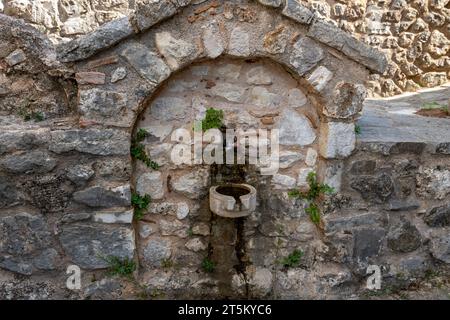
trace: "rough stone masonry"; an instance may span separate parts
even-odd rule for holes
[[[348,1],[316,0],[314,1],[299,1],[318,19],[324,19],[373,47],[385,53],[389,59],[389,66],[385,74],[373,73],[369,78],[367,87],[370,95],[379,96],[391,96],[407,91],[415,91],[423,87],[434,87],[448,81],[450,64],[448,54],[450,47],[449,41],[450,31],[449,32],[450,2],[445,0],[417,0],[413,1],[397,0],[382,1],[372,0],[352,0]],[[1,0],[0,5],[0,12],[23,19],[48,35],[54,43],[65,42],[93,31],[105,23],[131,15],[142,0],[87,0],[69,1]],[[286,1],[260,1],[262,4],[276,8],[280,7]],[[206,0],[200,1],[195,4],[206,4]]]
[[[367,266],[380,265],[383,284],[394,291],[414,285],[433,270],[447,270],[450,259],[449,219],[450,189],[449,140],[438,136],[431,142],[358,142],[355,123],[359,119],[367,92],[366,81],[392,68],[385,55],[318,14],[327,5],[308,7],[296,1],[158,1],[141,1],[126,15],[110,16],[110,2],[85,1],[70,7],[63,1],[52,14],[35,7],[49,27],[68,39],[53,44],[47,35],[19,19],[0,14],[0,299],[88,298],[233,298],[316,299],[360,297],[366,292]],[[225,128],[280,129],[280,172],[264,178],[256,165],[229,170],[205,165],[176,165],[171,162],[172,134],[178,128],[193,130],[193,123],[204,118],[207,108],[223,109]],[[209,210],[207,192],[213,184],[235,174],[258,190],[257,211],[239,223],[214,217]],[[336,194],[319,199],[323,222],[318,227],[310,220],[306,201],[288,196],[293,189],[308,190],[307,176],[315,171],[320,181],[334,187]],[[111,259],[134,263],[133,282],[110,275]],[[82,289],[73,291],[65,287],[67,266],[76,265],[82,269]],[[140,128],[149,133],[139,142],[145,154],[159,165],[151,167],[131,155]],[[151,196],[151,202],[139,218],[131,204],[136,194]],[[350,4],[335,3],[333,13],[342,8],[356,25],[362,13]],[[29,13],[27,2],[6,1],[4,12]],[[295,252],[302,252],[298,264],[279,263]],[[119,13],[129,9],[127,2],[115,2]],[[207,258],[217,266],[213,273],[204,267]],[[436,43],[432,49],[445,55],[446,50]],[[84,23],[90,24],[85,29],[76,31]],[[83,16],[97,21],[92,25]]]

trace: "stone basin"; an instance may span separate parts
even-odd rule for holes
[[[237,218],[249,216],[256,208],[256,189],[248,184],[227,184],[225,185],[210,187],[210,207],[211,211],[220,216],[228,218]]]

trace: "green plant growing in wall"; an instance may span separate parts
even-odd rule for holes
[[[132,260],[128,258],[122,259],[119,257],[114,256],[110,256],[103,259],[108,263],[108,272],[111,276],[115,276],[116,275],[131,278],[131,277],[133,273],[136,269],[136,263]]]
[[[222,128],[223,124],[224,114],[223,110],[211,108],[210,108],[206,110],[205,118],[203,120],[199,121],[194,124],[194,131],[206,131],[210,129],[218,129]],[[201,124],[201,129],[200,127]]]
[[[150,158],[147,154],[144,146],[141,142],[148,136],[148,132],[144,129],[139,129],[137,133],[136,132],[136,137],[132,140],[130,152],[132,157],[145,163],[147,167],[151,168],[154,170],[158,170],[160,166],[156,162],[151,160]]]
[[[321,196],[325,194],[331,194],[335,192],[333,188],[326,184],[322,184],[317,181],[317,176],[315,172],[310,172],[307,177],[307,181],[310,189],[306,192],[301,192],[298,190],[293,190],[289,192],[289,196],[293,198],[297,198],[305,200],[309,203],[305,210],[309,215],[312,222],[318,226],[320,225],[321,221],[321,215],[318,202]]]
[[[356,135],[360,135],[362,133],[362,129],[360,125],[355,125],[355,133]]]
[[[205,272],[210,273],[214,272],[216,266],[214,262],[207,257],[202,261],[202,268]]]
[[[169,269],[173,267],[174,265],[173,261],[170,259],[163,259],[161,263],[162,268],[165,269]]]
[[[151,199],[150,195],[145,194],[147,195],[142,196],[137,193],[133,193],[132,195],[131,202],[135,210],[134,211],[134,216],[137,220],[141,220],[143,218],[144,214],[147,209],[149,204],[151,203]]]
[[[280,262],[281,265],[286,268],[291,268],[296,267],[299,265],[300,261],[304,254],[301,250],[295,249],[293,252],[286,257],[283,258]]]

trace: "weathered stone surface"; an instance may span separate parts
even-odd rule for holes
[[[384,54],[381,53],[377,50],[359,41],[351,35],[327,22],[321,20],[317,20],[312,23],[308,31],[308,36],[317,40],[325,44],[341,51],[349,57],[371,69],[378,72],[383,73],[387,66],[387,60]]]
[[[289,90],[288,97],[288,102],[289,106],[296,108],[299,107],[303,107],[307,102],[308,101],[305,95],[301,90],[297,88],[292,88],[294,89]]]
[[[318,154],[316,150],[311,148],[308,148],[305,161],[306,165],[310,166],[311,167],[315,166],[316,163],[318,158]]]
[[[326,116],[333,118],[347,118],[352,117],[358,114],[362,109],[364,101],[367,95],[366,88],[362,85],[352,84],[345,82],[341,82],[336,85],[333,94],[333,98],[331,102],[326,104],[323,111]]]
[[[258,2],[264,5],[270,6],[273,7],[278,7],[282,4],[282,0],[258,0]]]
[[[155,228],[153,225],[147,224],[141,224],[140,226],[139,233],[140,237],[144,239],[148,238],[149,236],[155,232]]]
[[[296,179],[292,177],[285,175],[279,174],[277,174],[273,176],[272,180],[272,184],[274,188],[274,189],[281,190],[289,190],[294,188],[296,184]]]
[[[7,270],[12,271],[12,272],[24,275],[31,275],[33,272],[33,268],[32,264],[29,263],[19,257],[12,257],[8,255],[0,258],[0,267]]]
[[[302,37],[294,44],[292,52],[290,58],[290,63],[295,69],[299,75],[303,75],[314,68],[324,57],[324,53],[322,49],[318,46],[316,42],[306,37]]]
[[[15,214],[4,216],[0,218],[0,229],[2,233],[2,239],[0,242],[0,267],[20,274],[31,275],[33,270],[32,256],[38,254],[45,254],[42,252],[50,246],[51,240],[51,233],[42,215],[32,215],[28,213],[15,213]],[[40,265],[38,260],[38,265]]]
[[[71,223],[75,222],[82,221],[90,220],[92,215],[90,213],[85,213],[72,213],[63,215],[60,221],[62,223]]]
[[[5,300],[48,300],[53,298],[56,290],[56,286],[49,281],[40,281],[27,278],[14,278],[16,279],[2,281],[0,285],[0,299]]]
[[[418,175],[416,177],[417,187],[417,193],[421,196],[427,198],[433,198],[437,200],[441,200],[445,198],[450,192],[450,170],[442,168],[420,168]]]
[[[81,114],[90,119],[98,119],[113,118],[118,116],[127,105],[127,94],[110,91],[106,91],[98,89],[92,89],[88,90],[79,90],[79,107]]]
[[[185,244],[185,247],[192,251],[197,252],[201,251],[206,250],[208,246],[199,238],[194,238],[190,240]]]
[[[57,154],[73,151],[75,151],[97,155],[129,155],[130,144],[128,132],[118,130],[108,129],[101,130],[97,129],[92,129],[78,130],[74,129],[72,130],[59,130],[51,132],[51,139],[49,149]]]
[[[319,288],[318,280],[311,276],[311,272],[300,268],[296,268],[294,269],[290,269],[286,271],[278,271],[276,276],[277,282],[274,284],[277,292],[280,292],[279,297],[281,299],[294,299],[294,297],[301,297],[304,299],[312,299],[319,295]]]
[[[245,90],[246,89],[241,86],[231,84],[227,83],[220,83],[215,86],[215,87],[211,89],[211,93],[214,95],[221,97],[231,102],[242,102],[244,96]]]
[[[180,98],[170,97],[164,97],[156,99],[152,104],[150,108],[151,108],[151,115],[154,119],[166,121],[186,119],[190,110],[191,104],[190,100]]]
[[[436,153],[450,155],[450,143],[440,143],[436,148]]]
[[[366,213],[343,217],[325,218],[325,233],[332,233],[338,231],[350,231],[362,227],[378,226],[381,222],[382,216],[381,217],[378,212],[376,213]]]
[[[380,228],[372,227],[374,228],[365,228],[354,230],[353,234],[354,236],[354,257],[358,259],[363,260],[376,255],[380,252],[382,246],[382,242],[385,235],[385,230]]]
[[[160,53],[165,59],[169,67],[173,70],[177,70],[181,66],[187,62],[188,62],[188,58],[193,56],[196,52],[196,48],[194,44],[187,42],[183,40],[174,38],[169,32],[163,32],[155,34],[155,40],[157,48]]]
[[[298,177],[297,180],[297,186],[302,187],[307,187],[309,186],[307,178],[310,173],[315,171],[311,168],[301,168],[299,171]]]
[[[210,225],[209,225],[206,223],[201,222],[196,224],[192,227],[192,234],[197,235],[203,236],[207,236],[210,235]]]
[[[240,27],[236,27],[231,31],[228,47],[228,53],[233,56],[242,57],[246,57],[250,56],[251,52],[250,47],[250,36],[245,30]]]
[[[189,205],[185,202],[180,202],[182,203],[178,203],[176,214],[176,217],[181,220],[186,218],[188,215],[190,211]]]
[[[163,260],[169,259],[172,253],[170,241],[166,240],[154,239],[151,240],[144,246],[143,253],[144,262],[151,267],[160,267]]]
[[[106,207],[125,206],[129,206],[131,203],[131,193],[129,184],[117,187],[111,188],[107,188],[99,186],[94,186],[74,193],[73,196],[74,201],[84,204],[91,207]]]
[[[153,147],[150,147],[148,153],[150,157],[152,160],[157,162],[160,166],[164,166],[170,162],[171,152],[173,145],[168,143],[162,143],[164,144],[157,145]]]
[[[44,146],[50,139],[50,131],[45,128],[41,128],[37,129],[29,130],[24,129],[22,130],[0,131],[0,155],[11,152],[23,150],[29,150],[36,147],[40,147]]]
[[[284,8],[282,12],[283,14],[284,15],[297,21],[303,24],[310,24],[312,21],[314,16],[313,14],[309,9],[299,2],[295,0],[287,0]]]
[[[397,225],[393,226],[389,232],[387,240],[388,247],[397,252],[410,252],[415,250],[419,248],[421,244],[421,236],[419,232],[416,227],[409,222],[404,222]]]
[[[88,21],[88,19],[84,19],[80,17],[71,17],[65,21],[61,28],[61,35],[66,36],[75,36],[82,35],[90,32],[90,25]]]
[[[148,127],[142,128],[144,129],[148,132],[147,141],[152,142],[162,142],[172,133],[173,129],[173,125],[167,124],[169,125],[153,125]]]
[[[87,35],[78,38],[68,43],[60,44],[57,49],[59,57],[62,62],[71,62],[85,59],[93,55],[97,52],[105,48],[107,48],[119,42],[134,33],[133,29],[127,17],[115,20],[114,20],[103,25],[93,32]]]
[[[431,34],[428,42],[426,50],[433,55],[438,56],[442,56],[446,55],[450,48],[450,41],[444,34],[437,30],[434,30]]]
[[[149,28],[155,24],[175,14],[177,7],[173,1],[158,0],[154,1],[150,1],[146,0],[137,2],[135,12],[132,18],[133,23],[135,24],[139,31],[143,31]]]
[[[362,197],[367,200],[374,201],[378,203],[382,203],[391,197],[394,191],[394,184],[392,178],[387,173],[383,173],[377,176],[362,176],[356,178],[351,181],[351,187],[356,190],[359,191]]]
[[[22,49],[18,49],[14,51],[9,55],[5,58],[6,63],[11,67],[23,62],[27,59],[25,54]]]
[[[108,159],[100,160],[95,163],[96,170],[98,175],[102,177],[110,178],[112,177],[119,180],[130,180],[132,168],[132,164],[128,159],[120,158],[118,159],[110,158]]]
[[[131,224],[133,219],[134,212],[133,208],[132,210],[127,210],[101,211],[97,211],[93,216],[93,220],[96,222],[111,224],[123,223],[127,224]]]
[[[419,82],[421,86],[426,87],[433,87],[438,86],[444,84],[447,80],[447,76],[445,72],[426,72],[428,73],[421,74],[419,78]]]
[[[153,52],[148,48],[143,45],[136,42],[131,42],[124,44],[124,48],[121,53],[128,61],[133,67],[143,78],[148,80],[154,84],[158,84],[162,82],[169,77],[171,72],[169,67],[157,54]]]
[[[344,165],[342,161],[335,161],[331,162],[331,160],[327,165],[324,171],[323,183],[324,183],[330,186],[337,193],[341,191],[341,184],[344,166]]]
[[[424,220],[427,225],[431,227],[443,227],[450,226],[450,204],[440,206],[432,209],[424,216]]]
[[[333,73],[325,67],[321,66],[318,67],[318,68],[314,70],[312,74],[307,77],[307,81],[319,92],[323,90],[331,79],[332,79],[333,75]]]
[[[138,177],[137,181],[136,190],[139,194],[144,195],[148,194],[151,198],[156,200],[164,198],[164,186],[161,173],[159,172],[151,172],[149,173],[145,173]]]
[[[65,252],[70,258],[72,262],[85,269],[100,269],[105,268],[109,265],[105,259],[112,256],[122,259],[126,258],[131,259],[133,258],[135,246],[134,233],[131,227],[119,227],[115,226],[111,228],[98,224],[87,224],[77,223],[63,226],[62,231],[59,237],[62,246]]]
[[[391,211],[412,211],[416,210],[420,207],[420,203],[412,199],[402,200],[395,199],[391,199],[389,202],[388,209]]]
[[[249,280],[249,290],[253,296],[258,297],[265,297],[271,292],[273,284],[273,275],[269,269],[257,267],[255,271],[251,273],[251,276]]]
[[[127,69],[124,67],[120,67],[115,70],[114,71],[111,76],[111,83],[115,83],[120,81],[121,80],[125,79],[127,75]]]
[[[29,196],[33,205],[41,210],[42,213],[51,213],[62,212],[67,206],[70,200],[70,189],[65,185],[66,181],[65,176],[61,174],[53,174],[47,175],[31,176],[24,184],[24,190]]]
[[[51,248],[49,248],[43,251],[42,251],[40,255],[39,255],[33,259],[33,263],[35,267],[41,270],[54,270],[56,267],[58,255],[58,253],[55,249]]]
[[[209,169],[199,169],[190,173],[186,174],[171,181],[172,189],[177,192],[186,196],[191,199],[199,199],[205,196],[208,192],[207,188],[209,184]]]
[[[1,175],[0,176],[0,208],[8,207],[11,206],[16,203],[19,197],[19,195],[15,185],[10,179],[5,176]]]
[[[260,107],[272,108],[276,108],[281,102],[282,98],[280,95],[270,92],[264,87],[257,86],[252,89],[249,102],[254,105]]]
[[[247,72],[247,83],[251,85],[268,85],[272,84],[272,78],[271,76],[265,68],[261,66],[253,68]]]
[[[267,33],[264,37],[264,42],[263,44],[266,51],[271,54],[281,54],[285,52],[289,41],[289,36],[287,31],[284,25],[282,25]]]
[[[104,73],[98,72],[79,72],[75,74],[75,78],[78,84],[82,85],[86,85],[90,84],[97,85],[105,84],[106,75]]]
[[[450,236],[448,232],[441,235],[436,236],[431,239],[431,243],[430,250],[434,258],[438,259],[439,260],[448,264],[450,264]]]
[[[307,118],[299,114],[293,110],[285,110],[282,115],[280,121],[279,125],[280,131],[280,144],[287,145],[294,145],[303,146],[308,145],[314,142],[316,138],[316,134],[309,121]]]
[[[347,157],[352,154],[355,147],[356,142],[355,127],[354,123],[332,122],[326,123],[321,123],[320,137],[319,142],[319,149],[321,156],[328,159],[333,158],[343,158]]]
[[[75,165],[75,166],[68,168],[67,171],[66,175],[68,179],[77,185],[80,186],[84,185],[94,174],[95,172],[92,168],[91,166],[83,165]]]
[[[288,151],[280,151],[279,154],[279,166],[281,169],[285,169],[290,167],[300,160],[304,158],[302,154],[298,152]]]
[[[202,39],[206,54],[209,58],[214,59],[220,56],[224,52],[226,45],[223,37],[221,37],[219,28],[216,23],[212,23],[204,27],[202,34]]]
[[[292,218],[299,218],[305,216],[304,206],[304,202],[302,200],[296,199],[289,197],[288,192],[280,192],[282,193],[276,192],[278,193],[272,193],[269,198],[268,204],[269,208],[275,212],[288,216]]]
[[[376,168],[376,161],[372,160],[359,160],[361,161],[357,161],[353,162],[351,167],[350,172],[355,175],[369,175],[373,174]]]
[[[122,293],[121,289],[121,285],[119,279],[109,278],[105,278],[101,280],[88,285],[84,291],[82,296],[86,299],[97,300],[112,300],[119,299]]]
[[[185,238],[188,236],[187,227],[187,226],[180,221],[178,220],[173,220],[163,219],[159,221],[158,225],[160,232],[162,236],[176,236],[181,238]]]
[[[57,160],[50,156],[47,152],[37,151],[33,151],[22,154],[16,155],[11,155],[6,157],[0,161],[0,165],[3,169],[13,173],[44,173],[49,172],[53,170],[57,164]]]

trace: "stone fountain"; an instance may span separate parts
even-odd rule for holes
[[[212,212],[222,217],[231,218],[239,218],[249,216],[256,208],[256,189],[250,185],[246,184],[239,184],[233,183],[220,186],[215,186],[210,189],[210,208]]]

